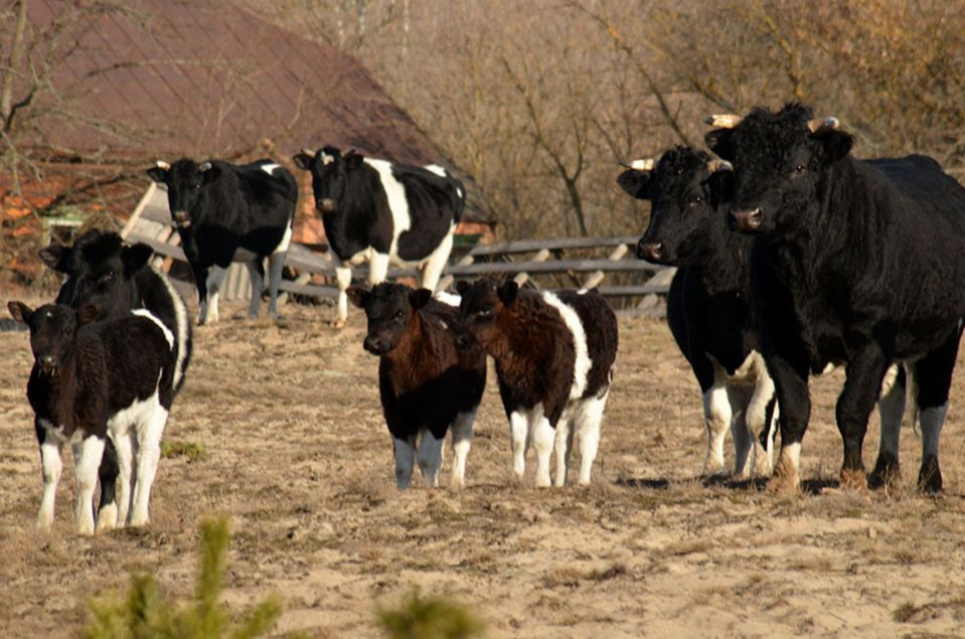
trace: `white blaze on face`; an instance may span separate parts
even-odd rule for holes
[[[273,175],[274,170],[280,167],[280,165],[276,163],[270,163],[272,164],[267,164],[260,166],[261,170],[265,171],[269,175]]]
[[[335,161],[335,156],[322,152],[320,156],[321,161],[323,166],[327,166]]]
[[[570,399],[580,398],[585,390],[589,371],[592,365],[588,352],[587,339],[584,328],[575,310],[565,304],[554,294],[550,292],[544,292],[542,296],[544,301],[558,310],[573,338],[575,353],[575,357],[572,386],[569,394]]]
[[[131,312],[136,316],[143,317],[155,323],[162,332],[171,349],[174,349],[174,335],[170,329],[161,322],[159,318],[158,318],[146,309],[138,309]]]
[[[390,254],[395,256],[397,242],[400,235],[411,228],[411,217],[408,202],[403,184],[392,175],[392,165],[388,161],[382,160],[366,159],[365,163],[377,171],[386,194],[393,222],[392,244]]]

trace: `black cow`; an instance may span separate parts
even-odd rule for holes
[[[758,315],[750,300],[749,256],[754,239],[728,231],[726,216],[732,182],[731,165],[690,148],[678,147],[666,152],[657,163],[651,159],[634,161],[617,179],[621,187],[634,197],[651,201],[650,224],[638,244],[638,257],[656,263],[678,267],[668,296],[668,323],[678,345],[691,366],[701,389],[708,445],[703,471],[704,475],[725,475],[724,441],[729,427],[735,448],[734,476],[746,477],[752,470],[762,475],[770,475],[777,414],[774,386],[759,353]]]
[[[116,447],[121,479],[120,509],[100,507],[97,518],[97,531],[109,530],[119,523],[137,526],[147,524],[150,492],[157,471],[162,436],[173,397],[174,335],[160,320],[142,308],[115,320],[97,321],[102,311],[96,304],[87,304],[76,310],[64,305],[45,305],[34,311],[19,301],[8,304],[12,317],[29,325],[31,347],[35,360],[26,392],[35,414],[35,429],[41,453],[44,489],[37,524],[46,529],[53,523],[55,494],[62,470],[61,453],[64,444],[72,445],[77,483],[76,522],[80,534],[94,533],[92,498],[108,435]]]
[[[370,290],[350,286],[347,293],[354,305],[365,310],[368,322],[368,331],[364,341],[364,349],[379,357],[379,381],[380,397],[387,425],[392,436],[397,486],[403,490],[409,485],[415,460],[428,486],[438,486],[438,474],[442,460],[442,445],[447,431],[452,430],[451,442],[454,458],[450,485],[457,488],[464,485],[466,461],[471,442],[473,421],[484,391],[487,367],[485,353],[479,348],[458,348],[456,342],[460,330],[458,298],[441,292],[434,298],[431,291],[423,289],[414,290],[400,284],[383,283]]]
[[[390,163],[386,160],[368,159],[352,150],[343,156],[338,148],[327,146],[314,153],[306,149],[291,159],[298,168],[311,172],[316,206],[322,217],[327,240],[334,254],[339,293],[336,327],[344,326],[347,316],[347,298],[345,292],[351,282],[351,267],[369,261],[369,286],[384,282],[390,264],[418,266],[422,269],[420,283],[422,288],[434,290],[444,269],[453,245],[453,236],[465,206],[465,191],[461,182],[437,165],[421,167]]]
[[[811,108],[791,103],[776,113],[760,108],[708,134],[708,144],[735,166],[735,188],[730,224],[757,237],[752,257],[753,295],[762,312],[762,346],[768,369],[774,380],[781,409],[782,446],[773,481],[777,487],[798,486],[800,445],[810,417],[809,374],[835,362],[845,363],[847,380],[836,406],[837,423],[844,440],[843,485],[866,486],[861,450],[870,414],[887,370],[894,361],[906,362],[915,379],[923,448],[918,486],[929,493],[942,490],[938,440],[946,414],[949,389],[965,313],[965,192],[932,158],[916,155],[893,159],[857,160],[849,154],[855,139],[832,118],[814,120]],[[882,430],[882,449],[871,477],[873,483],[885,482],[898,471],[897,434]]]
[[[233,261],[244,262],[248,268],[252,287],[249,317],[257,317],[263,286],[265,257],[269,259],[269,314],[277,320],[277,296],[291,235],[298,190],[294,177],[287,169],[266,158],[243,166],[212,160],[200,164],[184,157],[172,165],[160,161],[146,172],[153,180],[167,188],[169,207],[182,241],[182,246],[195,277],[200,303],[199,324],[218,321],[218,295],[228,268]]]

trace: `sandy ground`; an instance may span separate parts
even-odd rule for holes
[[[416,487],[402,494],[394,488],[390,443],[377,398],[376,359],[361,350],[363,318],[354,308],[345,331],[329,328],[331,309],[287,306],[281,323],[240,320],[242,309],[229,307],[222,324],[197,330],[194,363],[167,426],[166,440],[203,446],[203,459],[163,458],[154,491],[150,527],[81,539],[72,531],[72,464],[67,461],[52,532],[38,532],[33,525],[41,490],[39,457],[24,392],[31,361],[25,333],[0,333],[0,518],[0,634],[6,637],[72,637],[83,623],[90,596],[126,587],[128,570],[151,571],[174,596],[188,596],[194,580],[199,522],[210,513],[228,513],[233,533],[226,600],[238,607],[272,592],[282,595],[286,610],[277,631],[302,630],[315,637],[377,637],[374,608],[398,602],[417,585],[425,592],[447,594],[477,611],[492,637],[942,637],[965,636],[965,445],[961,410],[965,397],[960,371],[943,440],[946,495],[934,500],[913,492],[921,445],[907,424],[902,436],[903,477],[892,493],[867,495],[836,491],[841,442],[833,423],[833,401],[843,378],[838,374],[812,384],[815,407],[802,458],[809,491],[781,498],[750,484],[706,484],[698,479],[705,441],[697,385],[662,321],[622,320],[618,367],[591,487],[532,488],[533,457],[523,487],[510,482],[508,430],[492,377],[477,422],[464,491]],[[873,464],[878,435],[875,417],[865,447],[865,464]]]

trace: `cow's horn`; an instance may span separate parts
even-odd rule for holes
[[[309,148],[305,147],[301,149],[301,153],[308,156],[314,156],[315,152],[311,151]]]
[[[633,170],[646,172],[653,171],[656,163],[654,159],[650,158],[640,159],[628,163],[619,160],[619,164],[624,167]]]
[[[709,116],[705,119],[705,123],[716,128],[723,128],[728,129],[736,127],[742,120],[742,116],[734,114],[717,114]]]
[[[170,170],[171,166],[166,162],[159,160],[155,162],[158,169],[159,168],[166,171]]]
[[[834,117],[828,117],[824,118],[818,118],[809,120],[807,125],[811,133],[814,134],[823,131],[836,130],[839,128],[840,124],[839,120]]]
[[[211,169],[213,167],[212,166],[211,162],[205,162],[200,165],[199,166],[199,172],[205,172]]]
[[[719,159],[713,159],[708,162],[707,166],[708,172],[712,174],[718,171],[733,171],[733,167],[731,163],[725,160]]]

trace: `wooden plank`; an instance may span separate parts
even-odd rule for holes
[[[597,270],[581,283],[583,288],[591,288],[599,286],[606,274],[601,270]],[[628,251],[628,248],[626,244],[620,244],[608,255],[607,259],[613,261],[617,261],[623,258]]]
[[[143,214],[146,207],[153,198],[157,188],[156,183],[152,180],[149,186],[133,211],[131,216],[121,231],[121,238],[127,238],[129,233],[134,229]]]
[[[279,289],[286,292],[330,299],[337,299],[339,290],[335,287],[326,287],[308,284],[298,284],[291,281],[285,280],[281,282]]]
[[[551,250],[612,247],[620,245],[635,245],[639,240],[639,236],[624,236],[622,237],[585,238],[560,238],[540,240],[524,240],[505,243],[496,243],[477,246],[469,253],[475,257],[514,253],[538,251],[545,248]]]
[[[543,248],[533,257],[529,263],[539,263],[546,262],[552,254],[550,250],[546,248]],[[523,271],[514,276],[514,280],[520,287],[528,281],[530,276],[527,272]]]
[[[613,261],[605,259],[587,259],[583,260],[563,260],[537,263],[533,262],[487,263],[476,263],[471,265],[451,267],[449,272],[454,275],[472,275],[503,274],[520,272],[535,273],[582,272],[590,272],[598,270],[609,272],[658,272],[666,269],[641,260],[623,260]]]

